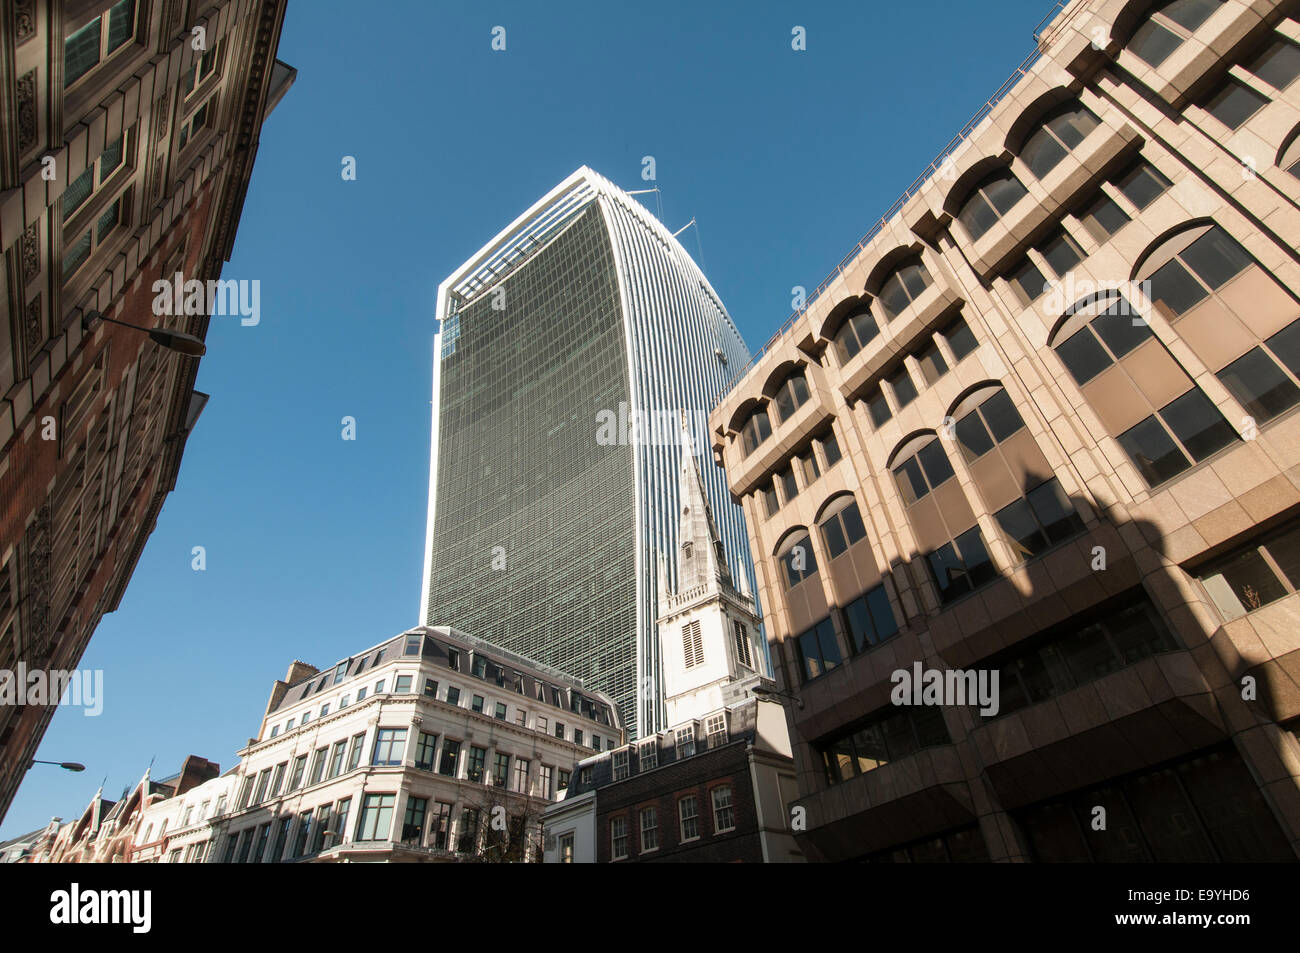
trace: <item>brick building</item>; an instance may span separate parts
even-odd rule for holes
[[[1049,861],[1295,860],[1300,840],[1300,413],[1300,3],[1256,0],[1072,0],[1041,24],[1032,55],[752,362],[709,418],[715,452],[746,515],[777,683],[793,697],[787,707],[806,829],[797,838],[812,859]],[[931,700],[893,693],[917,664],[952,690]],[[985,681],[993,705],[977,705],[954,689]]]
[[[13,0],[0,11],[0,108],[5,132],[0,151],[0,405],[0,672],[75,669],[102,614],[115,610],[177,474],[187,438],[207,397],[195,391],[198,342],[207,334],[207,302],[190,314],[156,315],[154,282],[180,273],[186,280],[215,281],[229,258],[264,119],[294,79],[294,71],[275,59],[285,0]],[[52,705],[30,704],[0,707],[0,818],[5,813],[54,712]],[[142,330],[161,327],[190,337],[189,355],[156,345]]]

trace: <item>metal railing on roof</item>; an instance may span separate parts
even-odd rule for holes
[[[1090,6],[1092,0],[1059,0],[1049,14],[1039,23],[1034,32],[1035,48],[1012,74],[980,108],[900,197],[892,205],[836,267],[805,299],[803,308],[794,310],[780,328],[729,381],[714,404],[714,409],[721,404],[755,365],[782,340],[798,320],[861,253],[933,176],[942,170],[950,157],[970,136],[975,129],[1022,78],[1026,75],[1060,35],[1066,25],[1082,10]],[[1057,16],[1073,3],[1078,4],[1069,16],[1052,26]]]

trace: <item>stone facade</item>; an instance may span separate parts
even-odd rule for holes
[[[1035,53],[756,358],[709,417],[715,454],[745,510],[777,683],[799,701],[787,705],[806,826],[800,844],[814,859],[1294,860],[1300,847],[1300,573],[1289,557],[1300,512],[1300,355],[1300,153],[1297,4],[1243,0],[1178,3],[1073,0],[1040,31]],[[896,673],[924,670],[999,677],[996,715],[950,693],[939,707],[895,705]]]

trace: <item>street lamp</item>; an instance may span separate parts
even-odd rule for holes
[[[82,324],[83,332],[92,332],[100,321],[110,323],[146,333],[158,345],[169,350],[189,356],[203,356],[206,352],[206,345],[201,339],[188,333],[162,328],[144,328],[104,316],[98,311],[92,310],[83,314]]]
[[[85,765],[77,762],[58,762],[30,759],[28,767],[29,771],[35,764],[51,764],[73,772],[81,772],[85,770]]]

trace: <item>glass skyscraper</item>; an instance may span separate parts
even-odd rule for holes
[[[533,206],[440,285],[435,350],[431,473],[421,623],[447,624],[570,673],[614,698],[629,732],[640,735],[663,724],[657,617],[657,552],[675,567],[678,471],[684,418],[698,448],[707,448],[706,415],[732,375],[750,359],[741,336],[705,276],[670,232],[635,199],[584,166]],[[756,591],[742,510],[731,501],[721,469],[701,460],[705,483],[727,559],[742,590]]]

